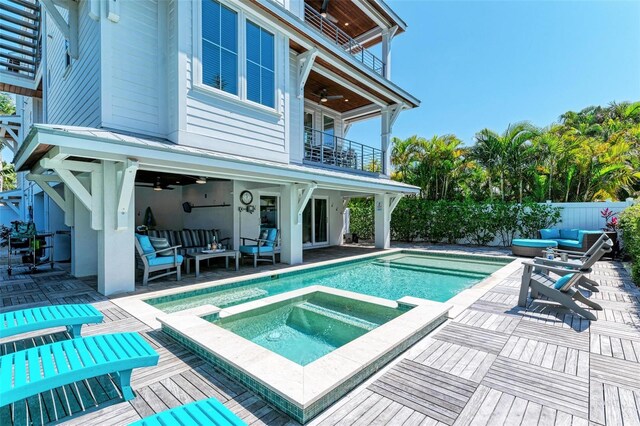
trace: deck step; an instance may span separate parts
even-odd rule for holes
[[[238,289],[227,294],[221,294],[214,297],[207,302],[210,304],[219,307],[223,307],[246,302],[265,297],[269,295],[267,291],[259,288],[248,288],[243,290]]]
[[[384,261],[380,260],[372,263],[373,265],[395,269],[399,269],[420,272],[424,272],[442,275],[457,276],[477,279],[481,279],[487,277],[489,273],[481,273],[469,271],[454,271],[447,268],[442,268],[433,266],[419,265],[411,265],[393,262],[394,261]]]

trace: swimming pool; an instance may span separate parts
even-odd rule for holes
[[[318,285],[365,294],[390,300],[396,300],[406,296],[411,296],[441,302],[446,301],[462,291],[472,286],[512,261],[508,258],[497,258],[404,251],[355,261],[348,261],[332,266],[310,267],[302,271],[288,273],[257,279],[252,279],[159,297],[146,299],[145,302],[167,313],[171,313],[204,305],[211,305],[224,308],[307,287],[313,285]]]

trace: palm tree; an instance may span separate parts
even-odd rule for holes
[[[482,166],[487,170],[487,175],[489,192],[489,196],[492,200],[494,191],[492,177],[496,174],[500,174],[500,190],[502,199],[504,200],[504,174],[503,163],[504,151],[500,137],[498,134],[488,129],[484,129],[475,135],[475,144],[471,150],[471,156]]]
[[[15,189],[17,181],[16,176],[15,170],[13,164],[5,162],[0,159],[1,170],[0,171],[0,192],[7,190]]]

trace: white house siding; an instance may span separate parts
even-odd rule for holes
[[[185,92],[186,98],[184,110],[178,106],[178,114],[184,114],[184,126],[180,125],[182,121],[178,115],[179,134],[177,138],[170,138],[181,144],[233,154],[288,163],[289,157],[285,116],[289,114],[286,98],[286,92],[289,88],[289,57],[288,38],[276,32],[275,48],[276,62],[276,108],[272,110],[218,93],[213,89],[199,87],[195,81],[195,74],[200,70],[194,70],[194,41],[198,43],[199,30],[192,32],[193,25],[198,26],[197,22],[193,23],[194,7],[199,11],[199,3],[179,4],[178,14],[179,48],[178,62],[184,61],[186,72],[186,86],[183,91],[178,86],[178,94]],[[190,36],[183,37],[183,31]]]
[[[175,186],[174,190],[158,192],[149,187],[143,187],[137,186],[135,189],[135,222],[136,226],[144,224],[146,209],[150,207],[156,222],[157,229],[168,230],[175,230],[183,229],[183,211],[182,207],[183,197],[183,191],[181,186]]]
[[[175,0],[169,0],[166,7],[167,19],[167,62],[166,66],[167,84],[167,122],[166,129],[167,137],[174,141],[179,128],[178,123],[178,90],[179,86],[178,67],[178,55],[179,51],[178,46],[178,2]]]
[[[88,17],[88,2],[82,0],[79,4],[79,59],[73,59],[70,68],[66,69],[65,56],[65,41],[61,33],[51,18],[46,19],[46,72],[45,77],[49,83],[46,91],[47,119],[48,123],[94,127],[100,125],[100,24]],[[66,9],[58,8],[66,20],[67,13]]]
[[[14,212],[11,208],[5,205],[0,205],[0,225],[8,227],[10,226],[12,221],[20,220],[19,215]]]
[[[120,5],[120,21],[114,23],[103,17],[102,21],[103,31],[102,37],[103,61],[103,126],[118,129],[159,136],[166,136],[167,111],[166,98],[167,89],[166,70],[167,34],[166,30],[167,4],[156,0],[121,0]]]

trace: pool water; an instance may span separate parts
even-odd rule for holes
[[[407,309],[392,308],[324,293],[314,293],[303,297],[247,311],[221,319],[204,317],[213,323],[303,366],[308,364],[406,312]]]
[[[362,260],[342,263],[334,266],[314,268],[301,272],[273,276],[262,279],[211,287],[203,290],[189,291],[176,295],[147,299],[146,302],[165,312],[169,313],[208,304],[223,308],[314,285],[320,285],[360,293],[392,300],[397,300],[405,296],[412,296],[440,302],[445,301],[482,280],[511,261],[511,259],[490,258],[469,256],[448,256],[433,254],[419,254],[415,252],[402,252]]]

